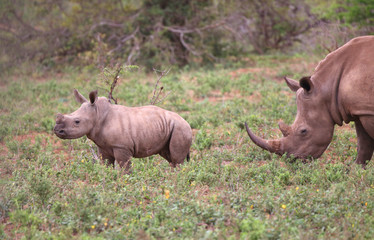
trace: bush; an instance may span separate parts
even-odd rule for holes
[[[272,49],[283,49],[298,40],[299,35],[308,31],[317,20],[309,11],[309,6],[305,3],[293,0],[273,1],[233,1],[225,2],[184,0],[179,2],[160,0],[124,1],[106,1],[94,0],[89,2],[82,0],[59,1],[55,2],[47,0],[17,0],[0,3],[0,30],[3,34],[0,43],[7,47],[2,49],[4,56],[0,58],[4,70],[11,64],[15,65],[26,60],[36,61],[44,68],[58,68],[61,62],[74,62],[87,65],[96,65],[102,68],[118,61],[144,66],[148,69],[159,68],[163,65],[172,65],[183,66],[187,64],[197,65],[215,62],[219,59],[240,56],[253,50],[260,54]]]

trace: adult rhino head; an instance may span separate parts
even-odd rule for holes
[[[364,36],[353,39],[338,49],[328,55],[319,63],[311,77],[303,77],[299,82],[285,77],[285,81],[292,91],[296,92],[297,114],[294,122],[290,127],[280,121],[279,128],[283,134],[282,138],[274,140],[265,140],[257,136],[246,126],[247,133],[253,142],[265,150],[281,155],[286,154],[299,158],[311,157],[316,158],[320,157],[328,146],[332,139],[335,124],[340,125],[354,120],[358,139],[356,163],[365,165],[367,161],[371,159],[374,149],[374,36]]]
[[[277,154],[282,155],[286,153],[298,158],[305,158],[310,157],[317,158],[321,156],[330,143],[333,135],[334,127],[334,123],[328,110],[328,106],[324,103],[324,99],[319,96],[320,89],[316,89],[310,77],[304,77],[298,82],[292,79],[285,77],[285,81],[292,91],[296,92],[297,112],[296,118],[294,122],[290,127],[281,120],[278,125],[284,137],[274,140],[265,140],[257,136],[251,131],[246,122],[245,124],[248,135],[254,143],[264,149]]]

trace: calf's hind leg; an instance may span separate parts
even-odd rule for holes
[[[367,121],[372,119],[368,119],[365,117],[363,117],[359,120],[355,121],[355,124],[357,136],[357,158],[355,162],[364,166],[366,165],[366,161],[370,161],[371,158],[373,154],[374,148],[374,140],[368,133],[365,129],[374,129],[369,127],[373,127],[370,121]]]
[[[181,164],[185,161],[183,160],[189,157],[189,155],[190,148],[192,141],[192,135],[190,134],[185,134],[185,132],[180,129],[174,129],[174,130],[170,139],[169,146],[169,150],[170,158],[171,162],[174,167],[178,164]]]

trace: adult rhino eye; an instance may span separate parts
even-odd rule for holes
[[[300,132],[302,135],[306,135],[307,131],[307,129],[301,129]]]

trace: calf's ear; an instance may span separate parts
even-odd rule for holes
[[[89,101],[84,97],[84,96],[79,93],[77,89],[74,89],[74,94],[76,101],[82,104],[82,103],[87,102]]]
[[[98,92],[96,89],[95,91],[91,91],[89,94],[90,103],[93,104],[95,104],[96,100],[97,102],[98,96]]]
[[[299,82],[297,82],[297,81],[290,78],[284,77],[284,79],[286,82],[288,86],[292,91],[296,92],[300,87]]]

